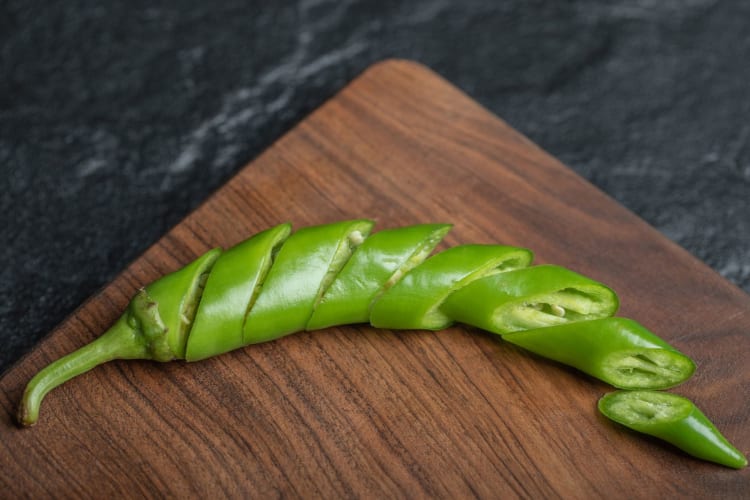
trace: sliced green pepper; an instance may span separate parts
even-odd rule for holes
[[[422,224],[380,231],[370,236],[359,246],[318,303],[307,325],[306,330],[313,330],[338,325],[369,322],[371,305],[391,286],[398,281],[403,275],[423,262],[452,226],[448,224]]]
[[[272,340],[288,334],[304,330],[317,302],[349,258],[356,247],[364,241],[373,226],[373,221],[357,220],[304,228],[291,235],[280,249],[256,299],[247,316],[243,332],[245,345]]]
[[[688,399],[671,393],[648,391],[618,391],[604,396],[599,400],[598,407],[602,414],[614,421],[636,431],[650,435],[668,442],[695,457],[737,469],[745,467],[747,463],[746,457],[729,442],[706,416]]]
[[[491,275],[477,280],[454,292],[442,303],[441,312],[457,321],[500,334],[572,322],[589,320],[611,316],[616,312],[619,302],[615,293],[603,284],[564,268],[551,265],[542,265]]]
[[[29,382],[19,409],[19,421],[26,426],[36,422],[42,398],[55,386],[112,358],[166,360],[183,358],[193,361],[302,330],[369,320],[375,326],[400,329],[411,328],[440,329],[457,320],[504,335],[510,341],[624,387],[669,385],[692,372],[694,364],[635,323],[625,320],[591,321],[613,315],[618,305],[617,297],[608,287],[558,266],[529,267],[533,254],[525,249],[495,245],[461,245],[426,259],[451,226],[438,224],[417,226],[385,231],[369,237],[372,221],[358,220],[305,228],[289,236],[289,225],[281,225],[256,235],[226,252],[214,249],[179,271],[166,276],[138,292],[123,315],[110,330],[90,344],[46,367]]]
[[[619,317],[572,323],[504,334],[503,339],[537,354],[571,366],[621,389],[664,389],[682,383],[694,373],[695,365],[692,360],[633,320]]]
[[[440,311],[440,305],[451,293],[484,276],[527,266],[532,260],[532,253],[528,250],[515,247],[495,245],[461,245],[444,251],[428,259],[424,263],[405,274],[402,279],[388,289],[371,308],[370,321],[373,326],[381,328],[412,329],[442,329],[452,324],[454,318]]]
[[[225,251],[215,263],[206,283],[190,333],[185,354],[186,361],[193,361],[204,359],[242,347],[246,345],[243,338],[243,327],[246,315],[272,263],[273,254],[290,234],[291,224],[282,224],[273,228],[263,231]]]

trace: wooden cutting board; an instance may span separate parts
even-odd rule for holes
[[[375,218],[380,229],[422,222],[455,222],[446,245],[475,242],[512,244],[534,249],[539,263],[558,263],[611,285],[621,296],[621,315],[634,317],[696,360],[697,375],[674,391],[693,399],[740,450],[750,453],[750,298],[432,72],[412,62],[388,61],[374,66],[273,145],[65,321],[0,380],[0,496],[107,497],[111,496],[230,497],[445,497],[739,497],[750,492],[750,474],[698,461],[654,440],[635,435],[599,416],[595,402],[611,388],[571,369],[524,352],[487,333],[459,326],[440,332],[413,331],[397,332],[355,326],[298,334],[197,363],[112,362],[52,391],[43,405],[40,423],[32,429],[18,429],[11,418],[27,380],[45,364],[97,337],[118,317],[137,288],[188,262],[214,245],[227,247],[270,225],[290,220],[297,227],[359,217]]]

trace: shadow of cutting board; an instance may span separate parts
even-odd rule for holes
[[[524,352],[491,335],[459,326],[440,332],[395,332],[355,326],[298,334],[197,363],[112,362],[53,390],[43,404],[40,423],[32,429],[18,429],[11,418],[26,382],[43,365],[93,339],[114,322],[138,287],[183,265],[214,245],[227,247],[271,225],[290,220],[297,227],[363,216],[377,220],[379,229],[421,222],[455,222],[446,243],[510,243],[534,249],[539,263],[550,262],[566,266],[611,285],[621,295],[621,315],[634,317],[696,360],[697,375],[674,391],[694,399],[741,451],[750,452],[750,298],[426,68],[403,60],[375,65],[272,146],[131,265],[116,280],[84,304],[0,380],[0,496],[39,496],[348,497],[665,497],[739,497],[750,491],[750,472],[730,470],[687,457],[665,445],[624,430],[597,414],[596,401],[610,388],[575,371]]]

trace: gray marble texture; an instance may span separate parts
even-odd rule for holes
[[[0,0],[0,261],[0,372],[8,367],[57,324],[256,155],[371,64],[388,57],[410,58],[428,65],[738,286],[750,289],[750,2],[699,0],[399,1],[303,0],[296,2],[201,1],[149,2],[127,0],[47,2],[23,0]]]

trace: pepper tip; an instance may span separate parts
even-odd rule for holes
[[[26,428],[36,425],[38,418],[38,408],[33,408],[24,397],[24,401],[20,404],[16,413],[16,422],[19,427]]]

